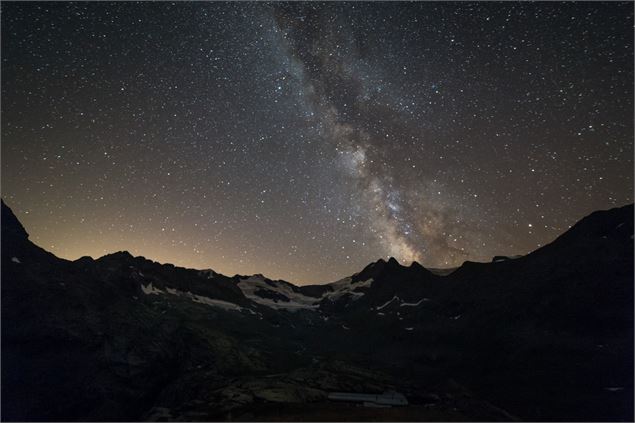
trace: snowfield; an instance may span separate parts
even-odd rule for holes
[[[356,291],[359,288],[369,288],[373,282],[372,278],[362,282],[353,283],[350,277],[329,284],[333,290],[326,292],[320,297],[310,297],[294,290],[291,285],[280,281],[274,281],[268,280],[260,275],[254,275],[240,280],[238,286],[246,297],[259,304],[276,309],[286,309],[291,311],[301,309],[310,310],[314,310],[318,308],[321,301],[325,299],[335,301],[345,296],[351,296],[354,301],[362,297],[365,293]],[[289,301],[275,297],[279,295],[286,297]],[[265,298],[259,294],[267,294],[273,298]]]
[[[141,285],[141,288],[144,294],[149,295],[163,295],[165,294],[188,298],[192,301],[198,303],[227,310],[242,311],[243,308],[233,303],[225,301],[194,294],[188,291],[182,291],[167,287],[165,291],[154,287],[152,283],[147,284],[149,285]]]
[[[286,309],[290,310],[305,309],[314,309],[319,307],[320,298],[309,297],[295,291],[287,284],[275,281],[270,281],[274,286],[270,285],[261,275],[254,275],[240,281],[238,286],[246,297],[259,304],[276,309]],[[268,291],[274,294],[282,295],[290,300],[288,302],[281,299],[264,298],[255,293],[258,291]]]

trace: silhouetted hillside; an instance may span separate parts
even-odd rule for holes
[[[406,268],[393,259],[371,263],[359,273],[330,284],[299,287],[259,275],[229,277],[214,272],[181,268],[118,252],[94,260],[86,256],[75,261],[62,260],[34,245],[10,209],[2,202],[2,420],[114,420],[163,419],[206,420],[224,419],[325,420],[337,415],[350,420],[490,420],[633,420],[633,205],[590,214],[550,244],[526,256],[489,263],[466,263],[448,276],[438,276],[416,263]],[[411,404],[404,409],[370,410],[330,403],[326,397],[330,391],[383,392],[389,388],[404,393]]]

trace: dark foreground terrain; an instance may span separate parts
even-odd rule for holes
[[[487,263],[467,263],[445,277],[417,265],[403,267],[394,260],[374,262],[355,275],[330,284],[300,287],[256,275],[227,277],[214,272],[180,268],[120,252],[97,259],[62,260],[33,244],[9,208],[2,204],[2,420],[137,420],[344,421],[578,420],[582,421],[633,420],[633,205],[590,214],[552,243],[526,256]],[[391,389],[403,393],[410,403],[407,407],[371,408],[327,400],[329,391],[380,393]]]

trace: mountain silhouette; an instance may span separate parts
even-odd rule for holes
[[[32,243],[25,228],[2,201],[2,420],[11,420],[300,420],[327,420],[339,415],[354,420],[633,420],[633,205],[590,214],[549,244],[525,256],[484,263],[467,262],[444,277],[416,263],[404,267],[393,258],[373,262],[357,273],[330,284],[301,286],[256,275],[225,276],[210,270],[187,269],[118,252],[95,259],[86,256],[74,261],[61,259]],[[408,397],[408,407],[376,410],[330,403],[329,392],[381,393],[388,390],[398,391]]]

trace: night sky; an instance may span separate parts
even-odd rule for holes
[[[379,257],[393,256],[407,263],[414,260],[431,267],[454,267],[467,260],[490,261],[493,255],[525,254],[551,241],[588,213],[633,202],[633,3],[197,3],[2,3],[2,197],[21,220],[35,243],[63,258],[98,257],[119,250],[187,267],[210,268],[229,275],[260,273],[300,284],[327,282],[352,274]]]

